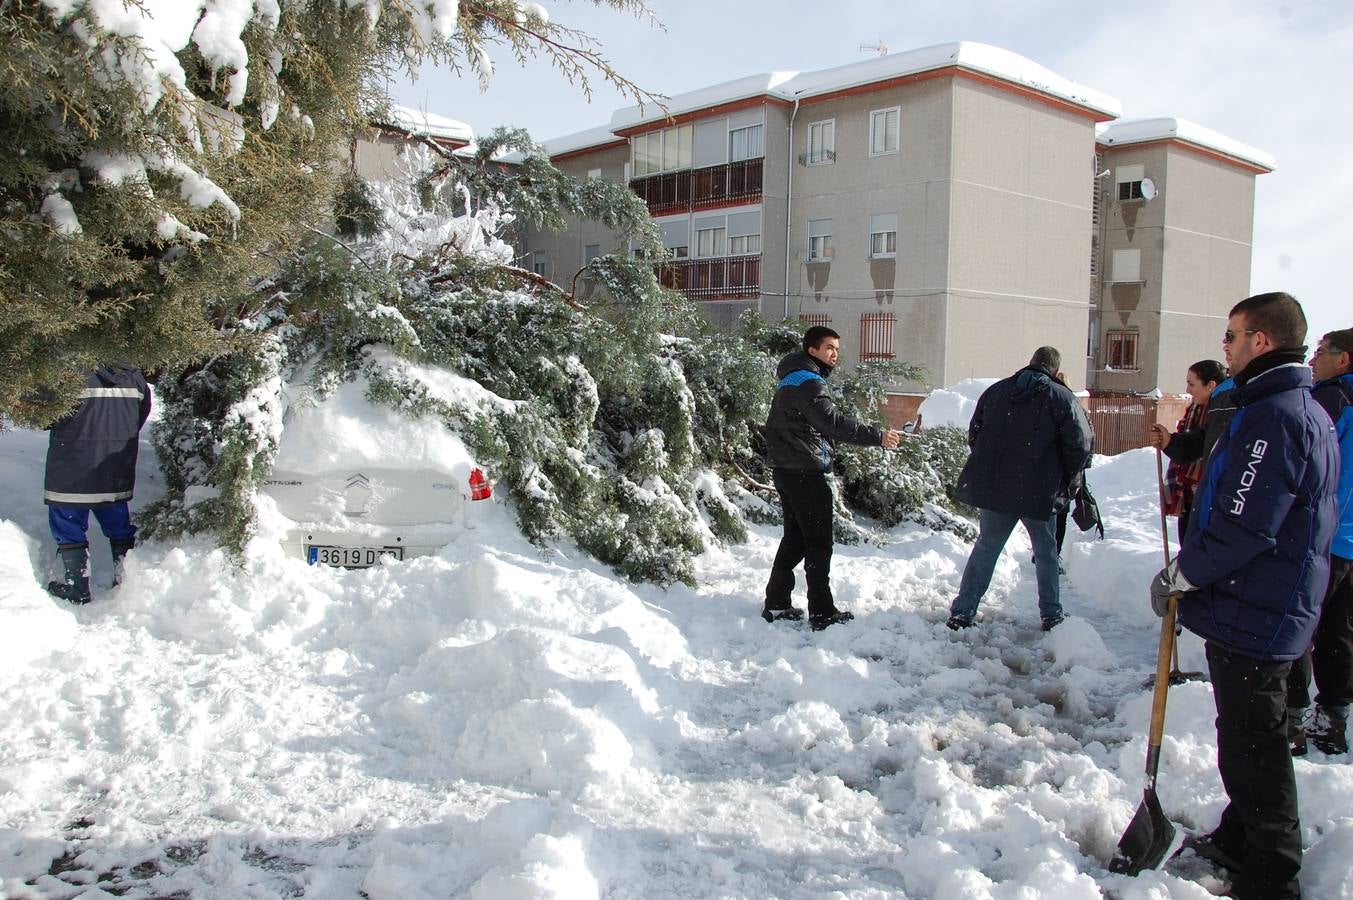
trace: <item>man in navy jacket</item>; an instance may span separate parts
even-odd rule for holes
[[[139,369],[122,365],[106,365],[88,373],[77,409],[51,427],[43,497],[49,509],[49,524],[65,573],[65,580],[49,582],[47,591],[77,605],[90,601],[87,532],[89,514],[92,510],[111,546],[116,580],[122,560],[134,544],[136,530],[130,519],[128,502],[133,496],[139,432],[150,412],[151,396],[145,379]]]
[[[1094,433],[1079,400],[1058,378],[1062,356],[1054,347],[1044,346],[1035,351],[1028,366],[984,390],[969,425],[968,443],[972,451],[956,483],[955,498],[979,509],[979,536],[965,567],[947,626],[954,630],[972,626],[980,602],[990,583],[996,562],[1016,524],[1024,524],[1033,544],[1042,630],[1050,630],[1063,620],[1055,532],[1056,512],[1070,502],[1073,485],[1090,460]]]
[[[1310,363],[1316,381],[1311,393],[1335,424],[1341,463],[1337,494],[1339,517],[1330,557],[1330,580],[1311,650],[1293,665],[1288,694],[1289,718],[1295,713],[1299,718],[1310,703],[1308,684],[1313,673],[1317,690],[1315,714],[1304,735],[1323,753],[1340,754],[1349,752],[1346,731],[1349,707],[1353,702],[1353,328],[1327,333],[1318,344]],[[1293,750],[1304,749],[1300,740]]]
[[[1339,465],[1332,423],[1311,395],[1311,373],[1305,362],[1306,319],[1297,301],[1283,292],[1248,297],[1231,310],[1222,345],[1235,380],[1236,413],[1209,457],[1206,473],[1197,490],[1188,532],[1175,560],[1151,582],[1152,608],[1164,616],[1170,594],[1183,592],[1177,604],[1182,625],[1204,638],[1217,715],[1218,769],[1229,800],[1216,830],[1190,843],[1199,854],[1231,869],[1233,897],[1272,900],[1301,897],[1298,879],[1302,855],[1296,787],[1287,737],[1286,686],[1292,662],[1310,646],[1329,574],[1329,551],[1336,523],[1335,488]]]
[[[802,619],[802,610],[791,605],[795,568],[801,560],[804,565],[810,625],[814,631],[853,619],[853,614],[835,607],[829,579],[833,545],[833,494],[826,475],[831,472],[835,441],[894,449],[900,441],[901,432],[871,427],[838,412],[825,383],[838,362],[840,342],[837,332],[824,326],[813,326],[804,333],[803,351],[787,355],[777,368],[778,383],[765,427],[765,438],[775,487],[783,505],[784,531],[767,585],[762,616],[768,622]]]

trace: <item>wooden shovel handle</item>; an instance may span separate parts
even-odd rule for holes
[[[1167,696],[1169,684],[1171,659],[1175,643],[1175,623],[1177,610],[1178,594],[1173,592],[1169,597],[1167,613],[1162,619],[1158,653],[1157,667],[1149,732],[1146,771],[1148,789],[1154,790],[1159,761],[1160,746],[1163,738]]]

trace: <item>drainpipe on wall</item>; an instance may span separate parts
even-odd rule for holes
[[[799,108],[800,100],[796,93],[793,109],[787,131],[788,148],[787,159],[788,168],[786,198],[786,223],[784,273],[784,308],[783,319],[789,319],[789,281],[791,250],[792,207],[792,190],[793,174],[795,166],[794,145],[794,124]]]

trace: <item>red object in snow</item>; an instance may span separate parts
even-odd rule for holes
[[[469,483],[471,494],[470,500],[480,500],[492,498],[492,488],[491,484],[481,469],[477,467],[472,469],[469,478]]]

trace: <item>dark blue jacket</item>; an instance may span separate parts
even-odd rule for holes
[[[1093,429],[1076,395],[1041,367],[1028,367],[990,386],[979,399],[969,426],[968,443],[972,451],[956,483],[955,498],[973,506],[1017,516],[1046,519],[1068,504],[1074,480],[1080,476],[1090,458],[1093,444]]]
[[[1331,551],[1333,555],[1346,559],[1353,559],[1353,372],[1319,382],[1312,389],[1313,396],[1327,412],[1334,423],[1339,447],[1341,467],[1337,490],[1337,503],[1339,511],[1339,519]]]
[[[1179,571],[1197,590],[1186,593],[1179,605],[1180,622],[1198,635],[1248,657],[1274,661],[1297,659],[1310,645],[1329,575],[1329,552],[1336,521],[1335,488],[1339,465],[1332,423],[1310,394],[1311,374],[1298,353],[1273,352],[1257,358],[1239,377],[1233,397],[1238,411],[1214,449],[1195,497],[1189,530],[1178,557]]]
[[[52,426],[46,463],[44,502],[49,505],[83,508],[94,508],[128,500],[133,496],[139,432],[149,414],[151,406],[150,392],[144,377],[138,369],[120,366],[104,366],[88,374],[75,412]]]
[[[770,465],[775,468],[799,471],[831,472],[834,441],[870,446],[881,446],[883,433],[880,429],[858,422],[838,412],[827,388],[826,379],[832,368],[804,352],[797,352],[784,357],[777,370],[778,383],[765,427],[765,437]]]

